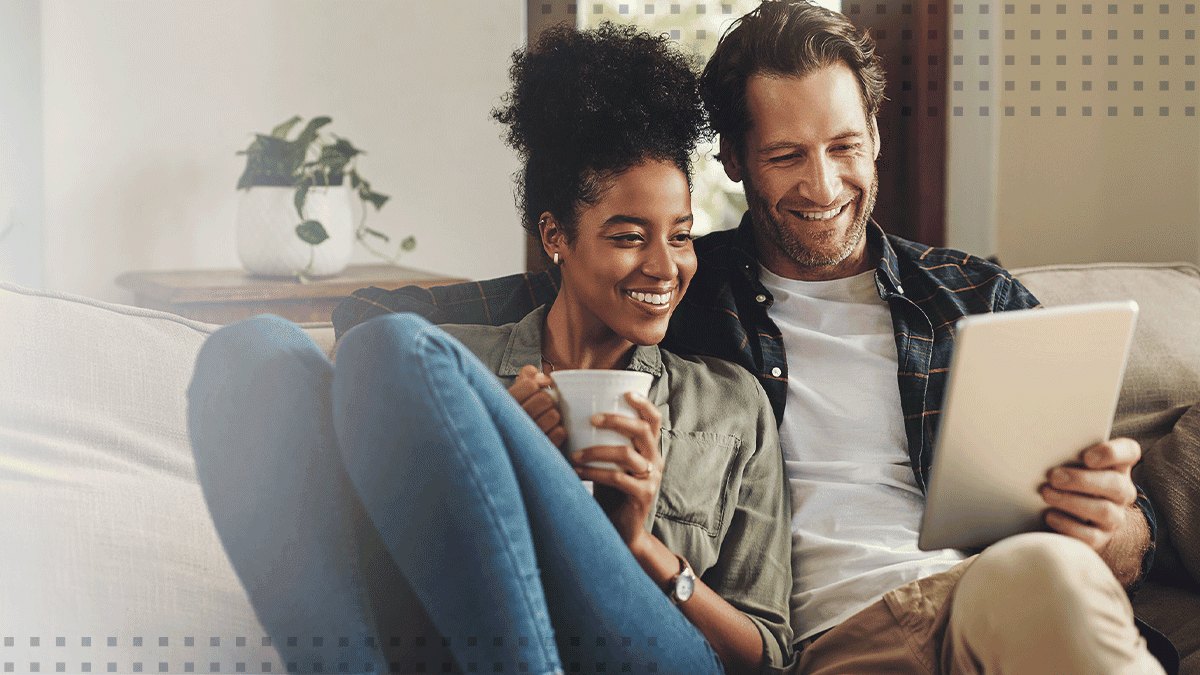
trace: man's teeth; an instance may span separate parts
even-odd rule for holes
[[[800,218],[808,220],[826,220],[832,218],[841,213],[841,212],[846,206],[844,205],[835,209],[824,212],[799,212]]]
[[[670,298],[670,294],[651,294],[631,291],[626,293],[631,297],[639,301],[655,305],[662,305],[667,303]]]

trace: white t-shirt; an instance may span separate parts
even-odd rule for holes
[[[792,535],[793,549],[792,625],[797,641],[834,626],[904,583],[948,569],[965,557],[958,551],[923,552],[916,545],[924,501],[910,464],[897,379],[897,355],[890,309],[878,293],[873,270],[850,278],[819,282],[784,279],[763,268],[759,277],[775,298],[768,314],[782,332],[788,366],[788,394],[780,436],[793,503]]]

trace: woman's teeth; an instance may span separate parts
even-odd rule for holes
[[[627,295],[638,301],[654,305],[664,305],[670,300],[670,294],[651,294],[638,292],[626,291]]]
[[[807,220],[826,220],[834,217],[841,213],[846,205],[842,206],[832,210],[824,212],[799,212],[800,218]]]

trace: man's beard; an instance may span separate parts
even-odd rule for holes
[[[749,210],[755,226],[781,252],[797,264],[807,267],[825,267],[835,265],[847,259],[856,249],[863,236],[875,203],[878,186],[877,172],[873,172],[872,181],[864,202],[862,194],[849,205],[860,209],[840,244],[835,242],[832,249],[809,246],[798,233],[780,220],[772,207],[760,195],[747,175],[743,177],[743,185]]]

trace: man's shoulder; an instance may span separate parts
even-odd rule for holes
[[[737,243],[737,229],[728,229],[709,233],[694,239],[694,250],[702,266],[707,265],[723,268],[729,266],[738,251]]]
[[[951,248],[936,247],[908,240],[898,236],[890,234],[886,237],[902,263],[906,262],[914,268],[926,271],[936,276],[964,273],[973,276],[994,276],[998,274],[1010,278],[1010,274],[1001,266],[984,258]]]
[[[929,246],[893,235],[886,236],[895,254],[898,277],[902,285],[909,289],[905,293],[920,303],[924,299],[932,300],[942,296],[955,296],[955,304],[962,313],[976,313],[1037,306],[1037,300],[1008,271],[995,262],[955,249]]]

